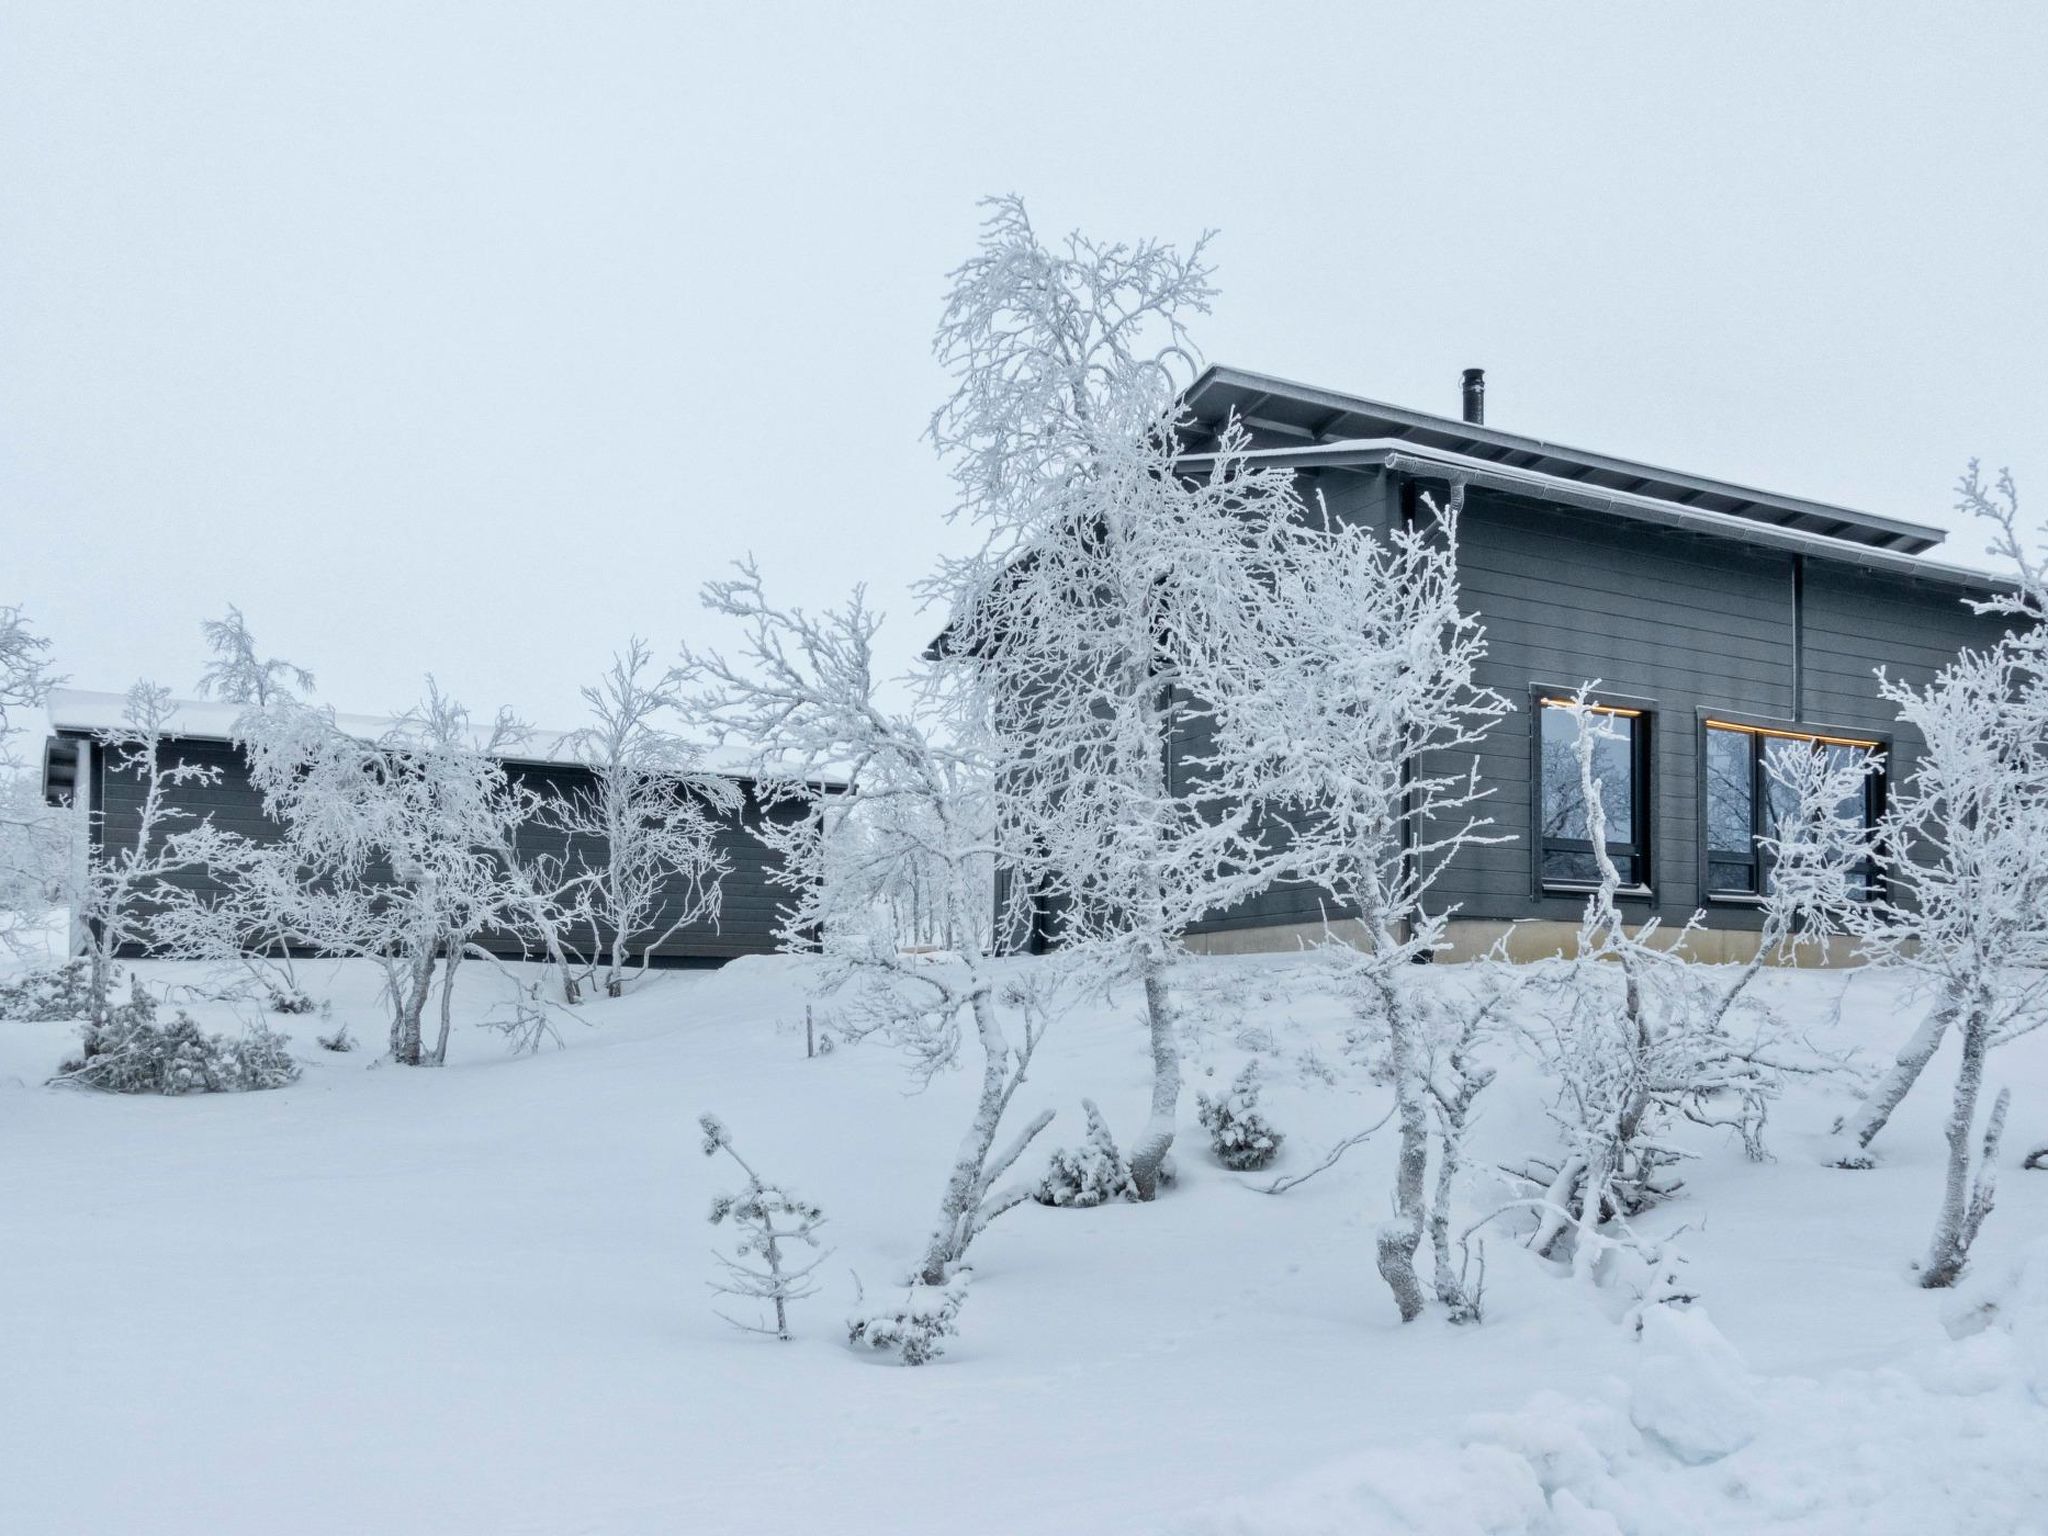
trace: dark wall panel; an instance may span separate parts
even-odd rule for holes
[[[768,881],[775,864],[768,848],[748,828],[759,825],[763,810],[750,793],[738,815],[723,818],[721,842],[731,867],[722,884],[720,918],[679,927],[653,950],[657,963],[717,960],[775,951],[779,912],[786,895]],[[280,826],[268,817],[239,750],[226,743],[179,738],[165,743],[162,761],[206,766],[218,770],[217,783],[181,785],[170,791],[167,803],[182,815],[170,831],[207,819],[222,830],[269,843],[279,839]],[[134,845],[146,787],[140,775],[115,770],[95,747],[96,839],[119,849]],[[570,793],[589,785],[589,774],[572,766],[511,765],[512,777],[543,792]],[[521,832],[522,852],[602,859],[602,839],[577,839],[577,848],[561,833],[535,826]],[[204,870],[188,870],[177,876],[176,884],[202,895],[219,891],[219,884]],[[653,930],[666,931],[684,897],[681,889]],[[514,942],[498,941],[492,947],[516,952]],[[771,813],[783,818],[798,814],[786,806]]]
[[[2002,625],[1971,613],[1952,586],[1858,567],[1764,548],[1489,491],[1472,490],[1463,514],[1460,563],[1465,604],[1485,621],[1490,646],[1481,678],[1515,706],[1478,753],[1482,777],[1494,790],[1482,810],[1510,843],[1467,850],[1439,878],[1437,900],[1473,918],[1578,918],[1583,898],[1537,894],[1532,877],[1531,687],[1566,688],[1597,680],[1603,693],[1639,701],[1650,711],[1653,757],[1649,787],[1654,898],[1630,910],[1682,924],[1702,905],[1699,784],[1702,712],[1722,712],[1774,722],[1843,727],[1884,739],[1899,734],[1894,711],[1878,695],[1875,668],[1922,683],[1961,647],[1994,639]],[[1400,512],[1399,486],[1384,474],[1322,477],[1331,508],[1385,528]],[[1207,931],[1315,920],[1325,906],[1318,891],[1281,887],[1201,925]],[[1716,908],[1708,921],[1741,927],[1755,919],[1740,909]],[[1898,739],[1891,771],[1910,772],[1915,743]],[[1176,759],[1200,753],[1200,730],[1174,745]]]

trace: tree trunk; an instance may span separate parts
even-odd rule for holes
[[[1148,966],[1143,979],[1153,1062],[1153,1082],[1149,1120],[1128,1157],[1132,1182],[1141,1200],[1149,1201],[1156,1197],[1161,1167],[1175,1137],[1181,1082],[1180,1058],[1171,996],[1164,974],[1164,966],[1154,963]]]
[[[392,982],[394,1014],[390,1040],[392,1058],[400,1064],[416,1066],[421,1064],[423,1040],[422,1017],[431,991],[436,960],[433,948],[429,946],[407,957],[405,974]]]
[[[1862,1155],[1908,1093],[1938,1049],[1958,1010],[1955,1000],[1945,999],[1923,1022],[1896,1055],[1895,1062],[1853,1115],[1846,1117],[1839,1130],[1839,1155],[1830,1160],[1841,1166],[1868,1166],[1868,1160]]]
[[[1450,1321],[1462,1324],[1479,1320],[1482,1302],[1478,1292],[1484,1276],[1469,1292],[1466,1287],[1463,1261],[1454,1269],[1451,1258],[1451,1213],[1457,1178],[1462,1167],[1463,1143],[1473,1102],[1493,1078],[1491,1068],[1468,1074],[1461,1050],[1451,1054],[1451,1068],[1457,1084],[1452,1094],[1441,1101],[1441,1147],[1429,1219],[1429,1232],[1434,1258],[1434,1282],[1438,1302],[1447,1309]]]
[[[949,1277],[949,1267],[959,1262],[974,1234],[973,1226],[984,1174],[1006,1103],[1009,1047],[989,996],[977,993],[971,1003],[982,1054],[982,1085],[975,1112],[961,1143],[942,1198],[939,1218],[927,1246],[920,1277],[928,1285],[943,1285]]]
[[[457,970],[462,958],[461,942],[451,941],[445,965],[442,972],[438,1037],[428,1064],[436,1066],[444,1065],[452,1024],[452,996]]]
[[[1413,1321],[1424,1309],[1424,1292],[1416,1271],[1415,1257],[1422,1236],[1424,1219],[1424,1186],[1427,1167],[1429,1130],[1414,1024],[1389,983],[1381,982],[1379,998],[1387,1014],[1399,1133],[1394,1216],[1379,1227],[1376,1242],[1379,1273],[1391,1289],[1403,1322]]]
[[[1948,1157],[1943,1197],[1934,1236],[1919,1284],[1926,1289],[1952,1286],[1962,1271],[1977,1220],[1972,1220],[1971,1140],[1988,1047],[1989,1020],[1982,1000],[1973,1002],[1962,1022],[1962,1051],[1954,1097],[1946,1130]]]

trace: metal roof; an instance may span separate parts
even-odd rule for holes
[[[87,736],[126,729],[127,694],[64,688],[52,689],[46,701],[51,731],[57,737]],[[235,724],[244,706],[217,700],[174,699],[163,728],[165,737],[229,743],[235,739]],[[497,753],[504,762],[537,766],[588,766],[578,751],[577,732],[530,728],[526,735]],[[760,755],[736,746],[698,751],[697,773],[749,782],[764,775]],[[410,724],[396,717],[340,713],[333,716],[335,727],[347,735],[373,742]],[[830,789],[845,787],[842,777],[834,775],[821,778],[805,777]],[[46,780],[52,770],[46,760]]]
[[[1946,537],[1941,529],[1665,469],[1217,364],[1205,370],[1183,395],[1206,439],[1189,442],[1192,449],[1212,445],[1214,432],[1235,412],[1262,449],[1285,443],[1315,449],[1365,441],[1402,444],[1448,453],[1470,463],[1538,475],[1549,485],[1569,484],[1600,492],[1738,520],[1803,536],[1837,548],[1847,545],[1908,556],[1933,548]]]
[[[1919,555],[1853,543],[1637,493],[1606,490],[1595,484],[1400,440],[1381,439],[1287,448],[1249,450],[1247,461],[1299,469],[1377,467],[1427,479],[1465,482],[1512,493],[1704,534],[1716,535],[1953,587],[1987,598],[2010,591],[2012,582],[1993,573],[1934,561]],[[1205,473],[1214,456],[1189,453],[1179,462],[1192,473]]]

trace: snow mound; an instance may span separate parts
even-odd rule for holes
[[[1749,1379],[1736,1352],[1701,1313],[1658,1308],[1646,1321],[1643,1358],[1633,1388],[1611,1381],[1601,1395],[1577,1399],[1541,1393],[1517,1412],[1473,1418],[1458,1441],[1374,1448],[1258,1498],[1235,1501],[1167,1528],[1178,1536],[1723,1536],[1732,1532],[1775,1532],[1798,1536],[2048,1536],[2048,1404],[2032,1389],[2026,1330],[2037,1329],[2045,1243],[2037,1243],[2016,1269],[2023,1284],[2001,1290],[2000,1322],[1915,1362],[1919,1368],[1845,1372],[1821,1382],[1797,1377]]]
[[[1630,1417],[1635,1426],[1687,1464],[1702,1464],[1730,1455],[1755,1437],[1761,1407],[1748,1383],[1748,1369],[1741,1356],[1713,1324],[1704,1309],[1653,1306],[1643,1315],[1640,1354],[1630,1399]]]
[[[2007,1261],[1968,1278],[1956,1292],[1943,1316],[1951,1337],[1965,1341],[1987,1332],[1997,1341],[2000,1335],[2020,1376],[2036,1400],[2048,1405],[2048,1236],[2042,1236],[2022,1248]]]

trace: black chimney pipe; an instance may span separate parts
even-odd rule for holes
[[[1485,377],[1483,368],[1463,369],[1462,382],[1462,419],[1469,424],[1484,424]]]

